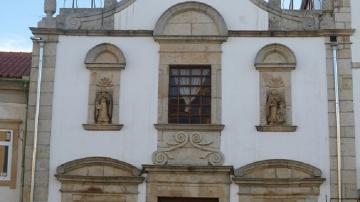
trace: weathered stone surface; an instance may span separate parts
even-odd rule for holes
[[[141,172],[140,170],[133,166],[124,162],[108,158],[100,157],[91,157],[87,158],[76,160],[63,164],[58,167],[56,177],[61,182],[62,202],[93,201],[124,202],[126,201],[137,202],[138,184],[143,182],[144,178],[140,176]]]
[[[321,177],[321,171],[313,166],[300,162],[288,160],[276,160],[269,160],[256,162],[235,170],[235,176],[232,181],[239,185],[239,202],[248,201],[284,201],[288,202],[293,200],[295,201],[299,201],[303,200],[317,202],[320,191],[320,186],[325,179]]]
[[[147,201],[152,202],[156,202],[159,196],[176,197],[191,197],[218,198],[220,202],[226,202],[230,200],[230,176],[232,172],[232,167],[226,166],[163,166],[143,165],[144,169],[147,174]]]
[[[191,130],[183,131],[159,130],[158,135],[158,147],[157,151],[153,155],[153,163],[159,165],[222,165],[224,161],[224,157],[220,150],[220,133],[211,131],[199,131],[193,130],[189,129]]]

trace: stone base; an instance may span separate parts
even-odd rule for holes
[[[93,131],[120,131],[123,127],[123,125],[121,124],[111,124],[107,125],[91,124],[83,124],[83,128],[86,130]]]
[[[297,128],[297,126],[256,126],[257,131],[262,132],[295,132]]]

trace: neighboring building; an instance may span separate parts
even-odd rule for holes
[[[31,68],[31,63],[32,57],[31,53],[9,52],[0,52],[0,202],[16,202],[20,201],[23,181],[23,162],[22,162],[26,124],[26,119],[29,77]]]
[[[45,0],[45,16],[31,32],[40,39],[34,43],[32,73],[30,82],[24,176],[23,201],[30,201],[33,193],[35,202],[124,202],[175,202],[179,201],[258,202],[316,202],[337,201],[356,202],[360,180],[360,151],[355,148],[359,147],[360,123],[360,53],[359,16],[360,3],[356,0],[303,1],[302,7],[309,10],[284,10],[280,0],[202,0],[196,1],[170,0],[105,0],[104,8],[62,8],[57,16],[53,17],[56,10],[56,0]],[[37,90],[36,85],[40,58],[43,62],[38,125],[35,118]],[[334,78],[333,64],[337,64],[339,80],[338,89]],[[36,167],[32,169],[33,157],[36,153]],[[335,110],[337,97],[340,102],[339,111]],[[34,137],[39,137],[34,151]],[[337,144],[342,146],[339,156]],[[341,122],[338,126],[336,111]]]

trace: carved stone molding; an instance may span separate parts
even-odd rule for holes
[[[138,184],[142,183],[145,179],[140,176],[142,171],[127,163],[113,159],[104,157],[89,157],[68,162],[59,166],[57,170],[56,178],[61,182],[61,201],[64,202],[89,201],[129,201],[133,202],[137,201],[138,188]]]
[[[83,128],[86,130],[93,131],[120,131],[123,127],[123,125],[121,124],[111,124],[107,125],[91,124],[83,124]]]
[[[202,132],[198,132],[186,131],[178,132],[175,131],[171,132],[165,132],[161,138],[159,138],[158,149],[157,151],[153,153],[153,163],[157,165],[165,165],[169,164],[176,165],[210,165],[215,166],[222,165],[224,161],[224,155],[220,151],[220,139],[219,135],[215,134],[209,134]]]
[[[256,126],[257,131],[262,132],[295,132],[297,128],[297,126]]]
[[[296,161],[280,159],[275,159],[271,160],[268,160],[256,162],[245,166],[235,170],[235,176],[233,180],[239,187],[239,201],[247,200],[252,201],[264,199],[271,200],[281,199],[285,201],[288,199],[304,200],[312,202],[317,202],[320,191],[320,186],[326,180],[320,176],[322,176],[321,170],[308,164]]]
[[[225,125],[219,124],[154,124],[155,128],[160,131],[173,131],[171,130],[178,131],[215,131],[220,132],[224,129]]]

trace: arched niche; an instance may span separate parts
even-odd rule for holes
[[[106,43],[105,43],[97,45],[90,50],[88,52],[85,59],[85,64],[88,69],[124,69],[126,65],[126,61],[123,53],[119,48],[114,45]]]
[[[261,132],[292,132],[296,131],[297,127],[292,125],[292,112],[291,75],[291,71],[296,69],[296,58],[294,52],[286,46],[281,44],[270,44],[263,47],[257,54],[254,65],[259,72],[260,78],[260,125],[256,126],[257,130]]]
[[[183,2],[185,3],[180,3],[173,6],[166,11],[162,15],[157,22],[154,31],[154,36],[228,36],[228,30],[225,22],[223,18],[217,10],[210,6],[206,4],[198,2]]]
[[[88,157],[86,158],[74,160],[61,165],[57,169],[56,177],[61,183],[61,201],[64,202],[87,201],[111,201],[116,202],[133,201],[133,202],[137,201],[138,188],[138,184],[142,183],[144,179],[141,175],[141,171],[137,168],[127,163],[117,160],[104,157]]]
[[[84,63],[87,69],[90,70],[89,94],[88,105],[88,119],[86,124],[82,124],[85,130],[108,131],[121,130],[123,125],[119,124],[119,108],[120,74],[121,70],[125,68],[126,64],[126,60],[124,55],[120,48],[112,44],[104,43],[94,47],[87,52]]]
[[[295,69],[296,65],[296,59],[295,55],[291,49],[284,45],[280,44],[269,44],[262,48],[257,54],[255,63],[255,67],[259,70],[266,70],[266,68],[271,68],[272,71],[279,70],[291,70]]]
[[[311,165],[302,162],[283,159],[272,159],[263,161],[255,162],[235,170],[233,180],[239,187],[239,201],[254,201],[258,200],[271,201],[290,201],[304,200],[312,202],[317,202],[320,191],[320,186],[325,180],[322,176],[321,170]]]

